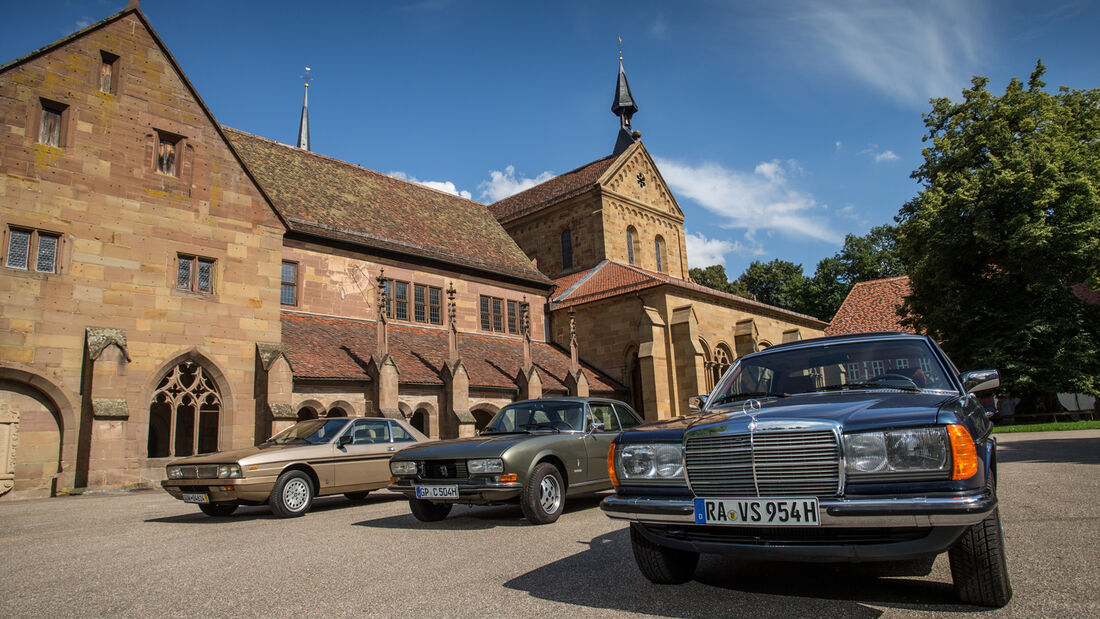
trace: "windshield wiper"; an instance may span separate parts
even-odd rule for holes
[[[747,392],[743,393],[734,393],[721,396],[707,402],[708,407],[734,401],[744,400],[761,397],[775,397],[780,398],[785,397],[789,397],[791,393],[775,392]]]
[[[815,388],[817,392],[856,389],[886,389],[899,390],[913,392],[920,392],[923,390],[918,387],[906,385],[901,385],[890,383],[876,382],[874,383],[852,383],[831,385]]]
[[[548,429],[553,431],[556,433],[561,433],[560,429],[557,428],[550,424],[546,423],[539,423],[535,424],[523,424],[519,427],[524,428]]]

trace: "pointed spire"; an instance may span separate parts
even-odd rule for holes
[[[452,363],[458,360],[459,356],[457,348],[457,311],[455,299],[456,291],[452,282],[448,286],[446,292],[448,299],[448,361]]]
[[[570,308],[568,313],[569,317],[570,339],[570,373],[576,374],[580,369],[579,362],[579,348],[576,333],[575,310],[574,306]]]
[[[523,362],[522,369],[524,373],[529,372],[532,366],[532,358],[530,328],[529,306],[524,295],[520,305],[521,313],[521,330],[523,338]]]
[[[309,136],[308,99],[308,90],[311,79],[309,74],[310,68],[305,68],[306,73],[302,77],[304,84],[304,97],[301,116],[297,146],[298,148],[310,151]]]
[[[620,130],[618,134],[613,154],[619,154],[634,142],[640,134],[632,130],[631,121],[633,115],[639,110],[634,100],[623,68],[621,47],[622,41],[620,36],[619,68],[611,112],[620,118]]]

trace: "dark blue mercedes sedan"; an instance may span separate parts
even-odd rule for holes
[[[833,562],[887,562],[928,573],[936,555],[948,551],[955,589],[963,602],[1000,608],[1012,597],[997,506],[996,443],[990,422],[974,393],[999,386],[999,374],[993,369],[960,374],[935,342],[926,337],[901,333],[869,333],[791,342],[741,357],[724,375],[696,415],[643,425],[620,434],[608,453],[608,468],[617,491],[600,504],[609,517],[629,520],[634,556],[641,571],[652,583],[678,584],[692,579],[701,553],[724,553],[769,560]]]

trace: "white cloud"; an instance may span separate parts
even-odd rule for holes
[[[396,178],[419,184],[447,193],[468,199],[472,199],[471,192],[463,190],[458,190],[455,184],[451,181],[423,181],[399,171],[392,171],[387,174]]]
[[[663,14],[658,14],[651,24],[650,31],[651,34],[654,38],[664,40],[668,38],[668,26]]]
[[[898,160],[900,157],[891,150],[887,150],[880,153],[874,154],[874,159],[876,163],[884,161],[891,161]]]
[[[703,163],[697,167],[657,157],[656,162],[664,178],[676,193],[693,200],[720,218],[716,224],[726,228],[744,228],[750,241],[757,230],[782,233],[790,236],[810,238],[836,244],[842,241],[843,235],[835,230],[824,214],[825,207],[817,202],[812,195],[794,188],[788,180],[788,174],[801,170],[794,161],[781,162],[777,160],[759,163],[752,173],[727,169],[716,163]]]
[[[516,177],[514,165],[507,165],[504,171],[490,170],[490,180],[481,182],[478,187],[481,191],[481,197],[491,203],[510,196],[551,179],[555,176],[551,171],[544,171],[534,178]]]
[[[926,2],[882,2],[878,0],[851,0],[844,2],[807,2],[805,11],[795,19],[802,32],[788,33],[787,40],[798,46],[791,51],[802,58],[815,59],[830,67],[838,67],[890,97],[912,105],[925,106],[930,97],[956,97],[971,77],[968,68],[978,65],[982,51],[990,48],[982,25],[987,22],[982,3],[941,0]]]
[[[82,17],[76,21],[75,26],[75,30],[81,30],[85,28],[93,23],[92,19],[88,17]]]
[[[718,239],[709,239],[702,234],[688,233],[685,237],[688,265],[700,268],[716,264],[725,266],[725,255],[738,250],[740,244]]]
[[[835,150],[840,151],[843,149],[843,142],[841,141],[836,141],[835,144]]]

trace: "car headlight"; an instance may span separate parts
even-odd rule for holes
[[[881,432],[869,432],[844,435],[844,447],[847,474],[853,475],[887,473],[914,473],[947,471],[949,447],[947,433],[943,427],[893,430]]]
[[[683,449],[680,443],[638,443],[621,445],[619,449],[617,461],[617,473],[620,480],[624,482],[630,480],[671,480],[683,478]]]
[[[473,459],[467,460],[467,469],[469,474],[502,473],[504,470],[502,458],[491,458],[489,459]]]
[[[223,464],[218,466],[218,478],[242,478],[242,473],[239,464]]]
[[[168,479],[179,479],[183,478],[183,473],[181,467],[177,466],[166,466],[167,475]]]
[[[396,475],[415,475],[417,472],[417,463],[414,461],[391,461],[390,466],[391,474]]]

